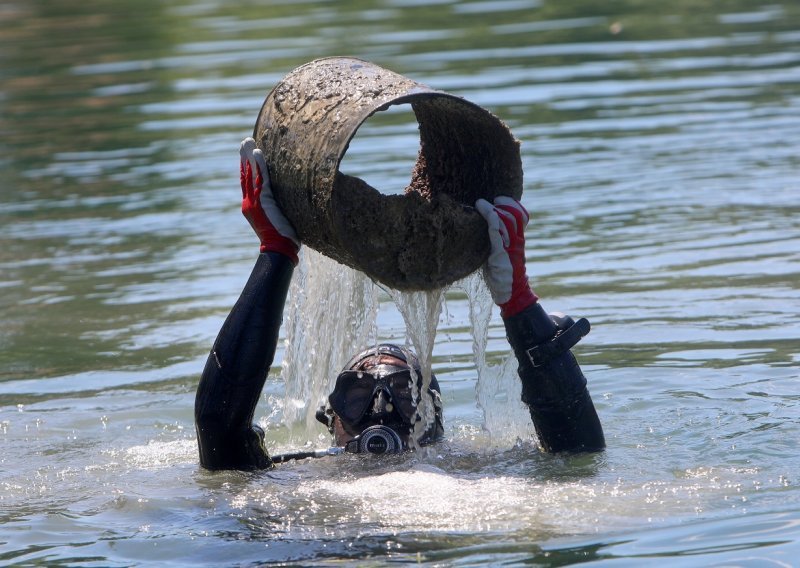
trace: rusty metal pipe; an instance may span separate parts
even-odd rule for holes
[[[472,207],[476,199],[506,195],[519,199],[522,191],[522,169],[518,142],[504,123],[488,111],[460,97],[434,89],[360,59],[337,57],[316,60],[298,67],[281,80],[267,96],[255,124],[254,137],[267,158],[275,198],[305,244],[342,263],[362,271],[375,280],[398,290],[426,290],[442,287],[478,269],[488,256],[489,246],[485,222]],[[420,148],[410,181],[403,195],[384,195],[361,179],[340,173],[339,165],[359,127],[373,114],[398,104],[410,104],[419,124]]]

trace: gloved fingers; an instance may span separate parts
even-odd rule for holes
[[[475,202],[475,207],[478,212],[489,222],[488,216],[494,211],[494,207],[491,203],[486,200],[481,198]]]
[[[240,145],[240,167],[243,191],[243,197],[254,197],[254,191],[258,190],[256,179],[258,175],[258,170],[253,155],[253,151],[257,148],[253,138],[249,137],[244,139]]]
[[[518,201],[506,196],[496,197],[493,204],[481,199],[476,201],[475,207],[488,223],[491,247],[490,254],[483,268],[485,278],[495,303],[500,305],[503,317],[517,313],[536,301],[536,297],[531,290],[525,273],[524,236],[525,227],[529,221],[529,216],[526,210]]]
[[[244,200],[247,196],[247,180],[246,173],[245,160],[240,159],[240,182],[242,193],[242,197]]]
[[[279,234],[290,239],[299,247],[299,240],[293,227],[281,210],[272,192],[267,165],[262,151],[257,148],[253,150],[253,159],[259,169],[262,173],[259,177],[258,181],[262,184],[260,194],[258,194],[259,202],[267,217]]]
[[[483,277],[489,289],[493,302],[498,305],[502,305],[510,300],[512,294],[513,280],[513,268],[507,256],[502,259],[498,258],[496,262],[488,261],[482,268]]]
[[[506,249],[510,244],[510,238],[508,229],[506,223],[501,221],[499,214],[501,213],[497,208],[484,199],[478,199],[474,206],[487,222],[490,240],[493,251],[496,247],[502,250]]]
[[[525,207],[518,201],[510,197],[501,195],[496,197],[494,201],[495,206],[500,206],[507,210],[515,210],[522,214],[525,220],[525,223],[527,223],[529,219],[529,214]]]
[[[505,230],[504,241],[506,249],[511,243],[511,235],[518,236],[519,233],[518,228],[519,224],[516,217],[511,213],[502,208],[496,207],[496,211],[499,219],[500,219]]]
[[[527,211],[520,202],[506,196],[498,196],[495,200],[495,206],[502,211],[514,217],[514,232],[517,237],[524,238],[524,230],[529,222],[529,215]]]
[[[269,175],[265,159],[263,153],[260,149],[256,148],[252,150],[253,161],[256,167],[256,187],[261,187],[263,193],[266,189],[266,192],[271,193],[271,189]]]
[[[273,196],[268,169],[263,152],[258,148],[254,139],[249,137],[244,139],[240,145],[240,173],[243,197],[242,202],[242,212],[261,241],[261,252],[275,252],[288,256],[296,266],[298,260],[297,255],[300,245],[295,230],[281,211]]]
[[[513,277],[513,268],[507,250],[510,243],[508,231],[505,223],[501,220],[498,209],[486,200],[480,198],[475,204],[476,208],[486,221],[488,226],[488,235],[490,242],[490,253],[483,269],[484,278],[487,283],[494,302],[500,304],[507,302],[511,296]]]

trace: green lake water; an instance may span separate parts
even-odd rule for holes
[[[608,564],[797,566],[800,549],[800,149],[800,4],[787,1],[382,0],[229,2],[209,0],[0,0],[0,565],[103,566],[422,564],[441,566]],[[594,456],[547,456],[537,451],[496,309],[488,320],[476,363],[471,309],[488,305],[478,279],[448,290],[433,349],[433,368],[443,388],[447,440],[432,450],[381,460],[350,457],[286,464],[266,473],[208,472],[199,468],[193,422],[194,392],[210,346],[259,253],[256,239],[239,211],[238,142],[250,133],[265,95],[280,78],[303,62],[333,54],[360,57],[479,104],[503,119],[521,142],[525,203],[533,217],[527,231],[527,271],[546,308],[589,318],[593,331],[575,348],[606,431],[608,451]],[[329,444],[323,430],[305,427],[305,416],[319,401],[302,399],[303,364],[313,367],[340,339],[309,334],[290,368],[280,368],[288,343],[283,340],[256,414],[275,450]],[[392,112],[367,121],[354,140],[342,169],[387,190],[405,186],[418,149],[417,125],[407,112]],[[307,322],[373,293],[379,301],[372,339],[404,341],[407,328],[390,297],[306,250],[300,271],[329,294],[303,303],[298,281],[286,322]]]

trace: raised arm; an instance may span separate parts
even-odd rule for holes
[[[197,390],[195,404],[195,419],[201,465],[209,469],[256,469],[273,467],[264,445],[264,431],[252,423],[254,412],[275,353],[284,305],[300,245],[293,228],[277,206],[271,192],[267,167],[263,155],[249,137],[242,144],[240,150],[242,198],[242,211],[261,241],[260,253],[247,284],[223,325],[209,355]]]
[[[518,370],[522,383],[522,400],[528,407],[542,448],[549,452],[572,451],[599,451],[605,447],[603,430],[586,386],[586,380],[570,350],[589,330],[589,322],[585,319],[575,321],[565,316],[550,316],[544,310],[530,287],[525,266],[525,241],[524,232],[529,220],[528,213],[520,203],[508,197],[497,197],[493,205],[485,200],[478,200],[475,206],[487,221],[491,246],[490,256],[484,268],[484,274],[495,303],[500,306],[508,340],[519,362]]]

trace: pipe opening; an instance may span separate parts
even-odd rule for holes
[[[408,186],[418,157],[420,146],[419,126],[410,104],[402,104],[392,106],[371,116],[359,127],[350,143],[340,164],[339,170],[342,174],[359,178],[384,195],[403,195]]]

